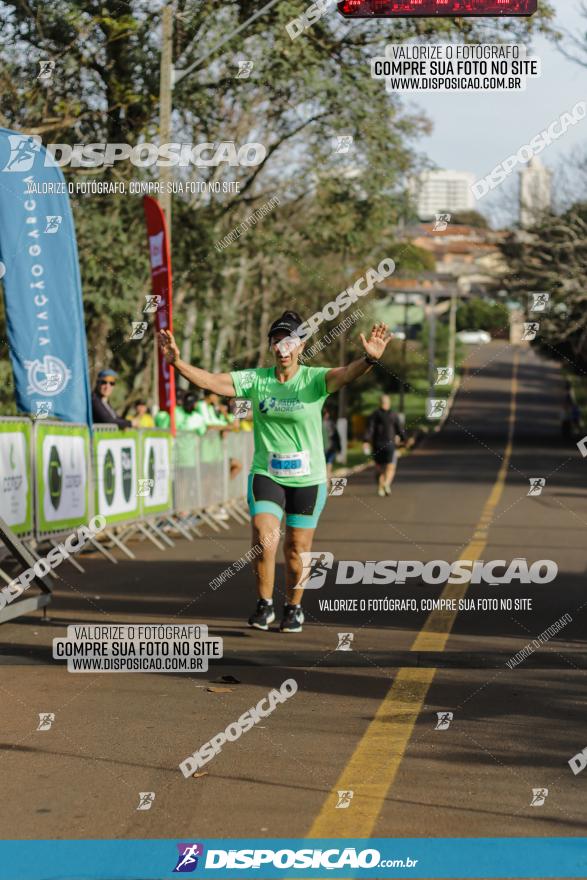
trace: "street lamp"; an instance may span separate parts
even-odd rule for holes
[[[405,391],[407,383],[407,350],[408,326],[408,320],[409,298],[407,294],[404,294],[404,315],[403,328],[404,326],[401,354],[401,362],[400,390],[399,397],[399,410],[405,420]]]

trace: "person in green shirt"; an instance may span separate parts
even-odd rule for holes
[[[190,435],[195,434],[201,437],[206,433],[206,424],[200,413],[196,409],[197,399],[194,393],[188,393],[184,396],[183,405],[175,408],[175,422],[177,434],[176,441],[176,462],[178,469],[179,479],[194,479],[193,470],[189,474],[180,470],[182,469],[194,469],[196,465],[196,444],[194,438]]]
[[[170,413],[164,410],[159,410],[154,417],[154,421],[155,427],[163,429],[169,429],[170,425]]]
[[[154,417],[155,427],[163,429],[169,429],[171,424],[170,412],[160,409]],[[176,409],[182,405],[186,393],[184,389],[180,388],[176,388],[176,404],[174,409]]]
[[[201,436],[205,435],[207,428],[206,422],[197,408],[197,399],[194,394],[189,392],[184,396],[183,405],[175,408],[175,416],[176,430],[184,432],[194,432]]]
[[[199,401],[196,408],[205,421],[207,427],[218,430],[225,430],[229,421],[219,412],[218,403],[219,405],[219,398],[217,394],[209,390],[205,390],[203,399]]]
[[[301,632],[304,619],[301,603],[305,586],[311,580],[314,568],[310,562],[313,536],[326,499],[326,472],[321,411],[328,396],[368,372],[383,354],[391,337],[385,324],[374,324],[368,339],[360,335],[364,355],[345,366],[331,368],[300,365],[298,360],[303,350],[301,325],[306,326],[297,312],[286,311],[269,327],[268,342],[275,361],[275,366],[222,373],[212,373],[183,362],[172,334],[167,329],[159,332],[160,345],[168,362],[193,385],[210,390],[222,396],[244,398],[251,401],[253,416],[254,454],[249,480],[248,499],[252,520],[252,540],[258,598],[256,610],[248,620],[251,627],[266,631],[275,619],[273,599],[276,558],[284,511],[286,518],[284,552],[286,567],[286,601],[280,626],[282,632]]]

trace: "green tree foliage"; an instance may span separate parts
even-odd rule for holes
[[[505,304],[492,302],[482,299],[472,299],[458,307],[456,319],[458,331],[465,330],[483,330],[493,334],[505,332],[509,326],[509,312]]]
[[[523,234],[512,234],[501,248],[511,271],[504,284],[527,310],[530,292],[549,292],[551,300],[548,311],[527,316],[540,321],[540,331],[537,343],[545,353],[564,360],[566,366],[579,372],[585,372],[587,366],[587,203],[578,203],[560,216],[552,215],[543,217],[537,226]]]
[[[221,369],[260,363],[266,350],[262,331],[285,302],[312,313],[383,256],[394,256],[400,272],[424,264],[415,251],[396,247],[394,227],[407,210],[406,179],[424,165],[416,149],[419,136],[429,130],[428,122],[368,75],[372,56],[383,53],[386,42],[415,38],[483,41],[505,37],[527,42],[532,33],[549,30],[552,10],[546,1],[533,19],[509,19],[495,23],[473,19],[404,19],[391,22],[347,22],[333,10],[292,42],[284,26],[307,8],[306,0],[285,0],[251,22],[247,21],[260,9],[257,0],[228,0],[222,4],[176,1],[173,54],[176,69],[196,68],[176,84],[173,93],[173,142],[261,142],[268,155],[259,167],[174,168],[174,180],[235,185],[236,191],[173,196],[172,244],[175,324],[184,355],[208,368]],[[70,144],[100,142],[159,142],[160,5],[148,0],[17,0],[0,4],[0,48],[5,62],[0,70],[0,123],[8,128],[41,135],[44,141]],[[140,319],[149,278],[143,214],[140,196],[76,198],[73,207],[78,239],[92,372],[107,362],[122,372],[128,403],[151,387],[153,347],[150,333],[141,341],[129,341],[131,321]],[[127,162],[98,172],[66,167],[67,178],[92,174],[102,179],[155,179],[157,168],[137,169]],[[218,243],[272,196],[279,197],[279,205],[225,248]],[[38,80],[38,62],[49,59],[56,63],[52,80]],[[348,154],[336,150],[340,135],[354,138]],[[253,61],[250,77],[238,77],[242,61]]]
[[[487,219],[477,211],[471,210],[457,213],[452,215],[451,219],[451,223],[454,224],[470,226],[476,228],[486,229],[490,228]]]

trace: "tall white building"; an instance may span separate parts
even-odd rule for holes
[[[454,213],[475,209],[475,202],[471,188],[475,181],[475,174],[468,172],[434,170],[422,173],[416,180],[414,186],[419,220],[432,220],[436,214],[445,212]]]
[[[527,230],[538,220],[541,213],[550,209],[552,201],[552,172],[545,167],[537,157],[533,157],[525,168],[520,171],[520,227]]]

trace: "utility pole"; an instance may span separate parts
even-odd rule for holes
[[[456,333],[456,318],[458,298],[458,291],[456,285],[451,292],[451,302],[449,320],[449,340],[448,361],[448,365],[453,371],[455,367]]]
[[[344,385],[338,393],[337,430],[338,428],[342,449],[337,460],[346,463],[347,458],[348,440],[349,433],[348,426],[347,409],[348,403],[347,390]],[[339,336],[339,366],[345,366],[347,357],[347,331],[345,328]],[[348,260],[347,248],[343,244],[342,262],[343,270],[343,274],[346,284],[351,273],[347,260]]]
[[[433,397],[434,391],[433,391],[436,378],[435,358],[436,358],[436,292],[431,290],[430,295],[428,329],[428,373],[429,397]]]
[[[404,337],[402,341],[401,354],[401,375],[400,382],[399,405],[399,412],[405,416],[405,393],[407,382],[407,347],[408,325],[408,294],[404,292]]]
[[[172,103],[173,75],[172,41],[173,33],[173,3],[169,2],[163,7],[162,14],[160,77],[160,109],[159,136],[160,146],[171,142],[171,125]],[[159,197],[159,202],[165,215],[169,245],[171,249],[171,193],[167,191],[172,178],[170,166],[160,166],[159,172],[163,190]]]
[[[338,418],[346,419],[347,413],[347,398],[346,387],[344,386],[338,391]],[[346,366],[347,350],[347,331],[346,329],[339,335],[339,366]]]

